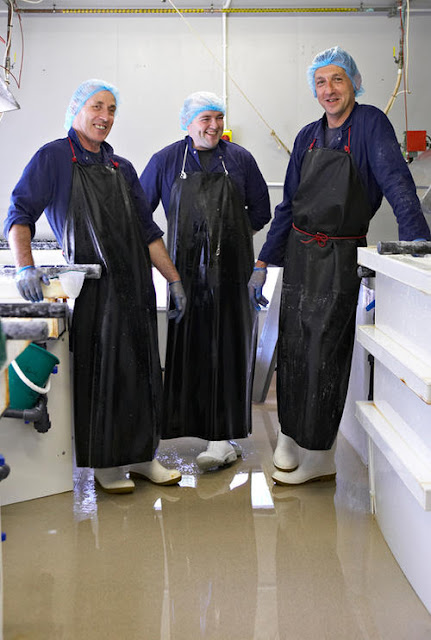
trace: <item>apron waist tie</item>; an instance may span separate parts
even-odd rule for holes
[[[314,234],[302,230],[298,228],[292,223],[293,229],[305,235],[310,236],[310,240],[301,240],[302,243],[307,244],[316,241],[320,247],[325,247],[328,240],[346,240],[361,239],[366,237],[366,234],[357,236],[329,236],[321,232],[318,232]]]

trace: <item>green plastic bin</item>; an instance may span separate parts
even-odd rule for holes
[[[46,393],[49,389],[49,378],[55,366],[60,362],[57,357],[45,349],[31,342],[27,347],[8,367],[10,401],[9,406],[12,409],[24,410],[34,407],[41,393]]]

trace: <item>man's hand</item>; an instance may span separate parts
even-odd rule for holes
[[[186,308],[187,300],[181,281],[173,281],[169,285],[170,296],[175,306],[175,309],[169,310],[168,315],[169,319],[175,319],[176,324],[177,322],[178,324],[184,315]]]
[[[42,283],[49,286],[49,278],[43,273],[41,269],[31,265],[20,268],[16,271],[15,281],[20,294],[24,299],[33,302],[39,302],[43,300]]]
[[[260,305],[265,306],[270,302],[264,297],[262,293],[262,289],[265,283],[267,275],[267,269],[264,267],[255,267],[248,283],[248,287],[250,300],[256,310],[260,310]]]

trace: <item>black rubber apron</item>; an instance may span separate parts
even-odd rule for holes
[[[221,440],[246,437],[251,431],[251,399],[256,339],[255,333],[256,315],[249,301],[247,284],[253,269],[253,251],[251,226],[242,201],[226,170],[222,173],[196,172],[185,174],[184,169],[172,187],[168,217],[168,241],[170,255],[178,270],[187,296],[186,312],[180,324],[169,321],[165,374],[162,438],[192,436],[212,440]]]
[[[102,276],[100,280],[86,280],[74,307],[71,334],[73,358],[74,406],[76,465],[86,467],[113,467],[152,459],[160,437],[162,382],[158,346],[155,294],[152,279],[150,258],[139,219],[134,207],[127,182],[115,162],[110,167],[102,164],[79,165],[74,158],[71,197],[63,237],[63,249],[67,261],[71,263],[97,263],[102,265]]]
[[[277,395],[279,419],[282,432],[291,437],[301,446],[310,450],[329,450],[336,437],[346,398],[354,339],[356,306],[360,283],[357,273],[357,247],[366,245],[365,237],[371,217],[371,209],[348,146],[344,151],[324,148],[313,148],[314,141],[304,157],[300,184],[293,200],[293,227],[289,235],[286,251],[280,316],[277,373]]]

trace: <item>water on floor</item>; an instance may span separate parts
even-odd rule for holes
[[[95,487],[91,470],[76,470],[75,491],[2,507],[2,528],[8,535],[3,547],[4,579],[4,640],[430,640],[431,618],[411,588],[386,545],[369,510],[367,472],[345,438],[339,437],[336,481],[310,484],[294,488],[275,487],[271,479],[277,424],[273,387],[266,404],[253,407],[253,436],[242,442],[243,454],[234,465],[215,472],[200,473],[194,459],[206,446],[198,438],[162,442],[158,456],[164,464],[182,469],[182,485],[162,488],[140,480],[133,495],[108,495]],[[13,481],[13,470],[7,481]]]

